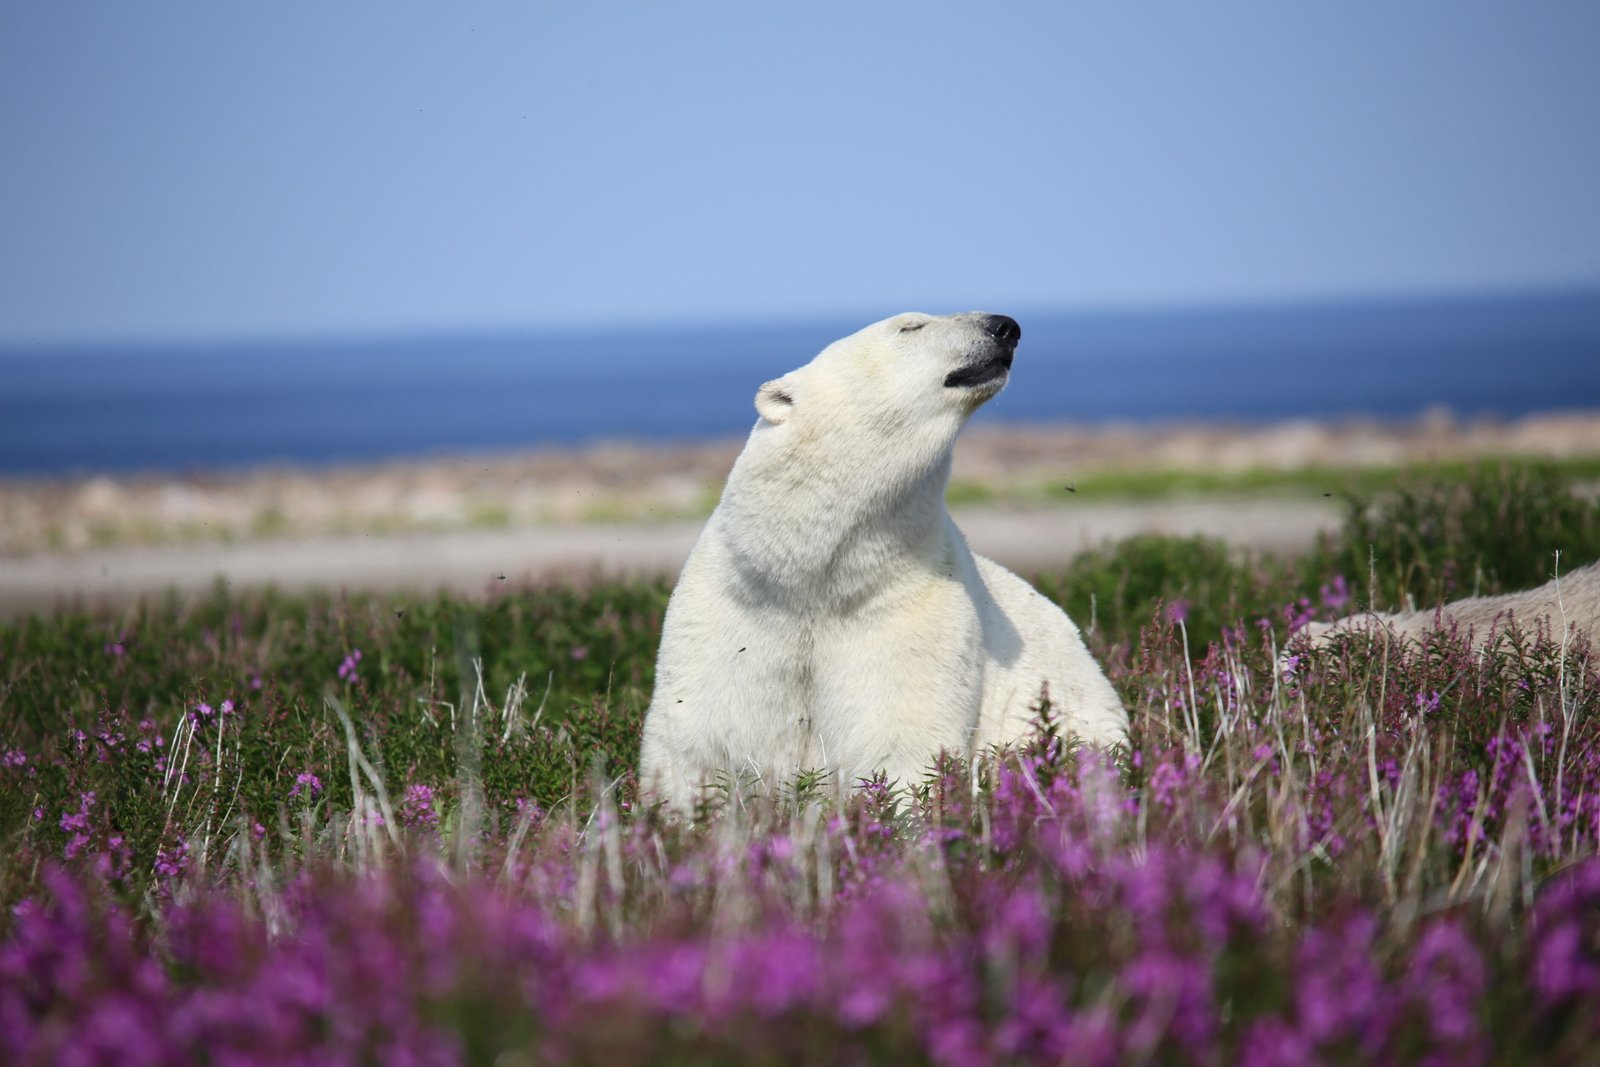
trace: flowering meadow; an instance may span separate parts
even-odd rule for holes
[[[952,757],[910,788],[802,775],[773,795],[732,780],[693,824],[668,819],[641,802],[632,777],[667,587],[661,583],[525,585],[483,599],[229,595],[117,613],[84,610],[0,625],[0,1059],[8,1064],[1236,1064],[1240,1065],[1600,1063],[1600,662],[1583,641],[1511,624],[1489,635],[1438,631],[1421,647],[1390,647],[1359,635],[1313,650],[1298,633],[1309,619],[1531,585],[1600,555],[1600,512],[1547,471],[1505,467],[1352,505],[1346,529],[1298,561],[1242,558],[1208,542],[1147,538],[1099,549],[1039,583],[1077,618],[1131,709],[1131,744],[1111,754],[1076,749],[1044,702],[1034,743],[969,763]]]

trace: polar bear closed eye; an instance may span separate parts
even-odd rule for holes
[[[941,750],[965,754],[1026,737],[1045,687],[1066,731],[1089,743],[1112,744],[1126,737],[1127,717],[1120,700],[1066,615],[1019,577],[970,551],[944,506],[953,444],[967,417],[1006,385],[1021,332],[1010,317],[975,312],[948,317],[903,313],[832,344],[806,365],[760,387],[754,403],[760,416],[726,483],[722,498],[689,556],[666,612],[653,697],[644,725],[640,780],[647,794],[685,810],[711,782],[754,778],[774,788],[801,771],[829,771],[845,785],[883,769],[898,784],[919,782]]]

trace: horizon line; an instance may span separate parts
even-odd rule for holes
[[[689,314],[678,316],[646,314],[591,316],[587,325],[573,318],[496,323],[427,324],[332,328],[319,331],[302,329],[154,334],[135,333],[54,337],[0,337],[0,358],[45,356],[49,354],[160,348],[175,350],[442,341],[446,340],[668,333],[803,327],[827,321],[865,316],[863,324],[898,312],[857,308]],[[1089,303],[1024,301],[1008,309],[1008,313],[1060,318],[1262,312],[1325,308],[1464,303],[1545,299],[1600,299],[1600,281],[1496,286],[1447,287],[1243,297],[1102,300]]]

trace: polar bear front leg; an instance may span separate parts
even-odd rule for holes
[[[669,810],[684,814],[692,812],[696,800],[703,787],[695,770],[687,765],[665,735],[670,730],[665,715],[647,714],[641,742],[639,786],[642,795],[651,803],[660,802]]]
[[[942,750],[965,756],[971,751],[983,689],[983,668],[977,615],[961,587],[944,583],[913,601],[912,609],[841,623],[817,641],[813,697],[818,745],[828,765],[837,768],[839,783],[847,789],[883,770],[893,786],[914,786],[924,779]]]

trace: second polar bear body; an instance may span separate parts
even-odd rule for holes
[[[1582,633],[1593,643],[1600,639],[1600,563],[1591,563],[1534,589],[1493,596],[1479,596],[1441,604],[1437,609],[1394,613],[1362,612],[1334,622],[1310,624],[1308,634],[1314,644],[1326,644],[1333,635],[1348,631],[1371,631],[1415,642],[1437,628],[1459,627],[1463,633],[1470,632],[1480,645],[1511,624],[1530,631],[1543,623],[1558,640],[1571,633]]]
[[[832,345],[808,365],[762,387],[756,398],[760,418],[728,479],[723,497],[685,565],[668,609],[642,747],[641,778],[646,790],[683,809],[709,781],[755,777],[772,787],[804,770],[829,770],[843,785],[881,770],[898,783],[918,782],[941,750],[964,753],[1026,737],[1045,686],[1067,730],[1090,743],[1122,741],[1128,724],[1122,704],[1067,616],[1020,578],[970,551],[943,503],[954,440],[969,414],[1003,387],[1019,331],[1012,319],[975,313],[948,317],[897,315]]]

